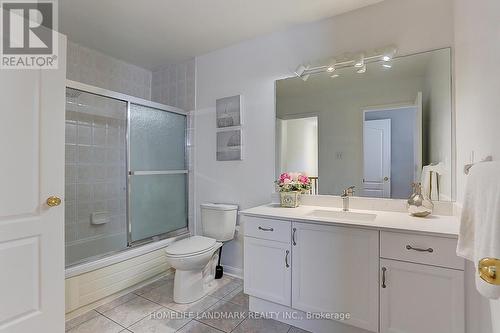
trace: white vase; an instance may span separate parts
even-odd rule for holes
[[[280,203],[281,207],[290,208],[295,208],[299,206],[300,204],[300,195],[301,193],[297,191],[293,191],[295,192],[280,192]]]

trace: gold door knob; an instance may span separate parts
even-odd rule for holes
[[[386,181],[386,182],[390,179],[387,177],[388,176],[384,177],[384,181]]]
[[[479,274],[482,279],[488,283],[495,285],[500,285],[500,280],[498,274],[500,271],[500,259],[490,258],[484,258],[479,261],[478,270]]]
[[[53,196],[49,196],[51,197],[47,198],[46,202],[49,207],[53,207],[58,206],[61,204],[61,199],[59,197]]]

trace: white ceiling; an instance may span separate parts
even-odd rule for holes
[[[379,2],[384,0],[140,0],[61,0],[59,4],[60,15],[59,24],[60,31],[68,36],[72,41],[145,68],[151,69],[157,66],[186,60],[235,43],[261,35],[285,29],[293,25],[319,20]]]

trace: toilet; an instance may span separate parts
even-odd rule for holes
[[[175,269],[174,286],[174,302],[179,303],[190,303],[198,300],[207,294],[210,283],[214,278],[214,273],[215,266],[211,263],[216,251],[222,246],[224,242],[232,240],[234,236],[237,217],[238,206],[234,205],[224,204],[207,203],[200,205],[201,211],[201,219],[203,231],[203,236],[193,236],[174,242],[165,248],[167,262]],[[208,271],[208,275],[204,275],[204,271]]]

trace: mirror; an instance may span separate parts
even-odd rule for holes
[[[357,73],[355,68],[341,68],[331,73],[325,72],[310,76],[307,80],[296,77],[276,81],[277,148],[276,172],[305,172],[313,182],[312,194],[340,195],[344,188],[354,185],[358,196],[405,199],[412,193],[412,183],[421,182],[423,191],[433,200],[452,201],[452,117],[451,94],[451,50],[448,48],[396,58],[388,62],[380,61],[367,64],[365,73]]]

